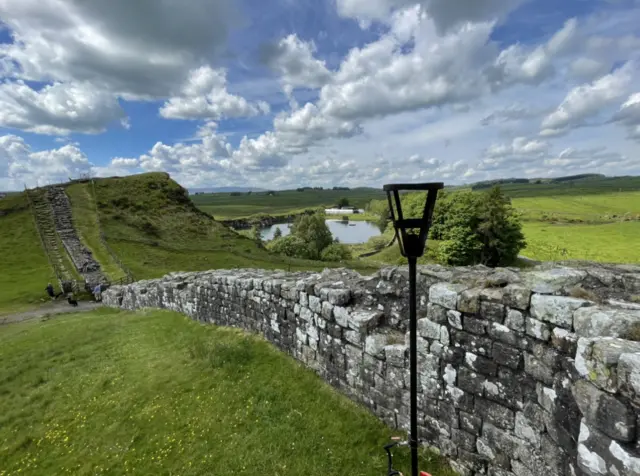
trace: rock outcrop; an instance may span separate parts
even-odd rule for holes
[[[640,475],[640,343],[628,339],[640,325],[640,307],[632,302],[640,292],[640,267],[587,265],[579,267],[543,265],[526,272],[515,269],[420,267],[418,281],[419,428],[421,441],[449,457],[454,468],[462,474],[503,476]],[[348,270],[328,270],[320,274],[236,270],[171,274],[163,278],[114,287],[104,293],[104,304],[127,309],[160,308],[181,312],[202,322],[239,327],[262,335],[276,346],[306,364],[337,389],[366,406],[389,425],[408,428],[409,405],[408,320],[408,269],[388,268],[369,278]]]

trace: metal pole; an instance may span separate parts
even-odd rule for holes
[[[417,258],[408,256],[410,281],[410,379],[410,438],[411,460],[411,476],[418,476],[418,442],[417,419],[417,323],[416,308],[417,304],[416,289],[416,266]]]

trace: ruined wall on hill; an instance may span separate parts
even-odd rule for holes
[[[526,272],[512,269],[420,267],[418,282],[419,421],[421,441],[449,457],[454,468],[463,474],[488,474],[496,476],[565,475],[640,475],[640,342],[624,339],[640,326],[640,305],[634,303],[640,293],[640,267],[622,266],[548,267],[543,265]],[[235,270],[171,274],[159,280],[142,281],[108,290],[103,297],[106,305],[128,309],[163,308],[181,312],[199,321],[237,327],[260,334],[282,350],[303,362],[336,388],[367,407],[391,426],[408,428],[409,403],[408,320],[408,276],[406,268],[387,268],[368,278],[347,270],[328,270],[320,274]]]

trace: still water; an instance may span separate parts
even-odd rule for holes
[[[334,238],[338,238],[341,243],[350,244],[364,243],[374,236],[380,235],[380,230],[374,223],[363,221],[344,222],[337,220],[325,220]],[[276,228],[280,228],[283,236],[290,234],[290,224],[285,223],[272,226],[261,230],[261,236],[263,240],[267,241],[272,239]]]

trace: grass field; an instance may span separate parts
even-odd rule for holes
[[[0,315],[19,311],[40,303],[45,297],[44,289],[48,282],[56,283],[55,276],[52,269],[42,248],[33,217],[26,196],[22,194],[13,194],[0,201]]]
[[[326,207],[334,205],[342,198],[347,198],[351,206],[362,208],[371,200],[384,198],[383,190],[369,189],[353,189],[351,190],[307,190],[299,192],[295,190],[279,191],[274,195],[269,195],[265,192],[246,194],[235,196],[228,193],[204,194],[194,195],[190,197],[197,207],[210,214],[219,220],[227,219],[242,218],[263,213],[270,215],[278,215],[300,213],[307,209],[321,206]]]
[[[337,393],[314,374],[266,342],[237,330],[202,325],[173,312],[155,311],[133,313],[104,309],[90,313],[64,316],[44,322],[21,323],[0,328],[0,458],[0,475],[120,475],[124,474],[193,475],[334,475],[367,476],[385,474],[385,459],[382,447],[392,433],[371,414]],[[454,476],[439,459],[424,451],[420,467],[436,476]],[[397,461],[404,472],[408,470],[407,452],[398,451]]]

